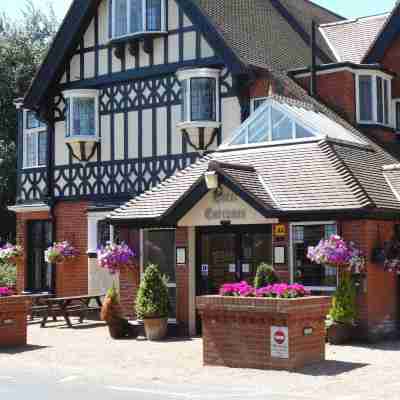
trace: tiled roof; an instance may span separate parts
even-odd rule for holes
[[[323,23],[337,21],[340,17],[305,0],[196,0],[192,0],[214,24],[227,43],[244,63],[249,65],[268,64],[280,70],[285,70],[308,65],[310,61],[310,50],[309,45],[293,27],[297,24],[305,34],[309,35],[313,18],[319,23]],[[324,38],[318,32],[317,39],[319,48],[324,52],[329,59],[334,60],[333,55]]]
[[[385,13],[380,15],[349,20],[331,23],[321,26],[320,30],[326,39],[332,50],[335,55],[336,61],[341,62],[347,61],[359,64],[383,27],[388,18],[389,14]]]
[[[396,197],[400,202],[400,164],[396,164],[394,165],[386,166],[383,168],[383,172],[384,176]]]

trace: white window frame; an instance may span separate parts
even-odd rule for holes
[[[255,102],[258,101],[267,101],[268,99],[268,97],[253,97],[255,98],[251,98],[250,105],[250,112],[252,113],[256,111],[255,106]]]
[[[380,125],[388,127],[392,127],[392,109],[391,105],[392,99],[392,77],[384,72],[378,71],[364,70],[360,70],[355,73],[356,83],[356,107],[357,121],[359,124],[372,125]],[[371,95],[372,99],[372,120],[361,120],[360,95],[360,76],[370,76],[372,83],[372,91]],[[388,123],[378,121],[378,112],[377,79],[378,77],[387,82],[388,86],[388,94],[387,92],[388,100]]]
[[[142,0],[142,14],[143,30],[141,31],[129,33],[122,35],[117,36],[115,33],[116,31],[116,1],[113,1],[112,6],[112,34],[111,36],[112,40],[127,38],[134,36],[139,36],[145,34],[162,34],[167,33],[166,24],[166,11],[167,13],[166,4],[166,0],[161,0],[161,31],[152,31],[147,30],[147,0]],[[131,4],[132,4],[130,0],[126,0],[127,4],[127,30],[129,31],[131,24]]]
[[[217,69],[205,68],[200,68],[196,69],[181,70],[177,72],[178,81],[182,82],[187,81],[188,83],[186,95],[185,99],[182,98],[182,102],[186,102],[186,115],[181,121],[179,125],[193,124],[201,126],[219,126],[221,118],[220,113],[220,102],[221,98],[220,93],[220,77],[221,71]],[[191,79],[202,78],[214,79],[216,84],[215,99],[216,113],[216,117],[215,121],[211,120],[201,121],[192,121],[191,98]]]
[[[28,169],[41,168],[46,167],[46,162],[43,164],[39,164],[39,139],[40,133],[44,132],[48,135],[47,126],[41,126],[37,128],[28,128],[28,114],[32,110],[24,110],[23,115],[23,169]],[[34,165],[28,166],[27,161],[28,135],[32,135],[32,133],[35,137],[35,161]],[[48,136],[47,138],[48,141]]]
[[[394,129],[397,134],[400,134],[400,129],[397,129],[397,119],[396,108],[397,104],[400,104],[400,98],[394,98],[392,101],[392,125]],[[399,128],[400,126],[400,119],[399,121]]]
[[[91,140],[99,138],[99,105],[98,90],[70,90],[62,92],[66,101],[68,99],[70,102],[69,115],[66,111],[66,118],[69,118],[69,124],[70,130],[73,130],[73,107],[74,99],[83,98],[93,98],[95,101],[95,111],[94,115],[95,121],[94,125],[95,129],[94,135],[77,135],[72,132],[73,131],[69,132],[69,136],[67,136],[67,128],[68,124],[65,124],[65,137],[66,141],[79,139],[79,141]]]
[[[290,282],[294,284],[294,245],[295,243],[293,235],[295,226],[306,226],[325,225],[323,226],[330,225],[336,225],[336,228],[338,228],[338,224],[337,221],[305,221],[301,222],[289,223],[289,254]],[[306,290],[307,289],[311,291],[332,292],[336,291],[337,287],[329,286],[306,286]]]

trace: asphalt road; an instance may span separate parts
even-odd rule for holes
[[[128,399],[135,400],[212,400],[216,399],[221,400],[238,399],[245,400],[306,400],[305,396],[290,396],[284,393],[273,393],[268,390],[268,385],[256,387],[235,386],[234,381],[230,387],[219,386],[211,387],[195,385],[165,385],[157,383],[141,386],[124,383],[107,382],[107,376],[93,383],[88,377],[74,375],[56,376],[48,369],[44,367],[38,370],[16,368],[11,365],[5,365],[1,363],[1,353],[0,355],[0,398],[9,398],[15,400],[26,399],[55,400],[79,400],[83,399],[110,400]]]

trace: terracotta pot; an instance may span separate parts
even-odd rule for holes
[[[148,340],[153,341],[161,340],[165,338],[167,334],[168,322],[168,318],[147,318],[142,321],[144,321],[144,325],[146,336]]]
[[[336,322],[327,328],[327,341],[331,344],[336,345],[345,344],[351,341],[352,338],[353,326],[349,324],[338,323]]]

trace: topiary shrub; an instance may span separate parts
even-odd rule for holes
[[[170,304],[169,300],[168,289],[166,282],[159,269],[158,266],[150,264],[146,267],[144,275],[141,281],[136,301],[136,312],[139,319],[162,318],[167,318],[169,313]]]
[[[254,287],[257,289],[279,282],[279,279],[272,265],[270,265],[266,263],[261,263],[257,268],[256,275],[254,281]]]
[[[331,321],[340,323],[345,324],[354,324],[357,315],[356,302],[357,290],[355,285],[352,279],[348,274],[344,274],[340,279],[339,285],[333,297],[332,307],[329,313],[329,317]]]

